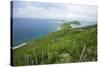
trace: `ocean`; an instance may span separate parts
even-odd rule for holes
[[[13,25],[13,47],[14,47],[18,46],[24,42],[30,41],[44,36],[48,34],[49,32],[53,32],[56,31],[59,24],[58,22],[60,21],[48,19],[37,19],[23,18],[13,18],[13,23],[12,21]]]
[[[37,39],[46,35],[51,32],[57,31],[57,30],[59,26],[60,25],[61,25],[63,21],[62,20],[48,19],[39,19],[25,18],[13,18],[13,23],[12,21],[13,25],[13,47],[19,46],[21,44],[25,42],[31,41],[32,40]],[[72,28],[77,28],[86,26],[91,25],[98,24],[96,22],[84,21],[80,21],[80,24],[82,25],[79,25],[71,24]]]

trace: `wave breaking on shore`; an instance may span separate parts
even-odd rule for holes
[[[25,45],[27,44],[25,42],[21,44],[18,46],[12,48],[15,49],[16,49]]]

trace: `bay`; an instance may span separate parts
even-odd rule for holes
[[[12,21],[13,25],[13,47],[19,46],[20,44],[27,41],[36,39],[42,37],[46,35],[50,32],[52,32],[56,31],[59,24],[57,20],[49,19],[37,19],[23,18],[13,18],[13,23]]]

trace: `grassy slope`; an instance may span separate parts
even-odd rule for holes
[[[62,25],[62,29],[58,31],[50,33],[46,36],[42,38],[30,42],[26,45],[17,49],[13,50],[13,65],[27,65],[40,64],[44,64],[61,63],[78,62],[92,61],[96,61],[97,59],[97,34],[96,25],[83,28],[79,28],[75,29],[71,28],[69,24],[66,23]]]

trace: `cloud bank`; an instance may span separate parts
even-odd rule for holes
[[[13,17],[20,18],[35,18],[50,19],[57,19],[72,20],[81,20],[94,21],[94,23],[97,19],[97,8],[96,6],[82,5],[64,4],[47,3],[37,2],[31,2],[31,1],[29,2],[25,1],[27,2],[23,1],[14,1],[13,4]]]

